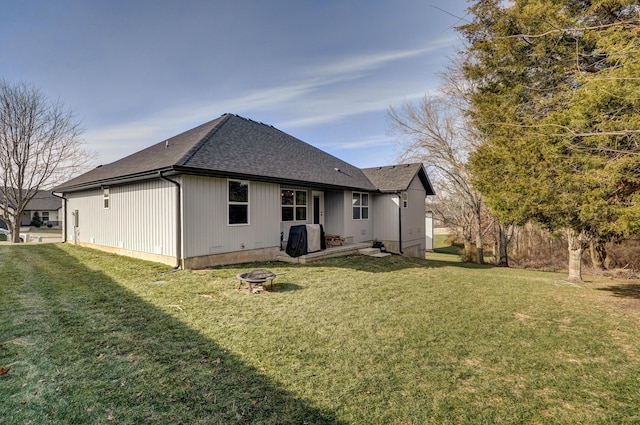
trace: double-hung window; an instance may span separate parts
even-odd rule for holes
[[[228,225],[244,225],[249,224],[249,182],[245,181],[232,180],[228,180]]]
[[[368,213],[369,207],[368,203],[369,198],[369,194],[357,192],[353,192],[352,197],[352,208],[353,216],[352,216],[354,220],[364,220],[368,219]]]
[[[281,217],[282,221],[306,221],[307,217],[307,191],[301,190],[283,189],[281,192]]]

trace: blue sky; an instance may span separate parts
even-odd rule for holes
[[[395,164],[401,149],[388,130],[387,109],[434,92],[438,85],[438,76],[461,43],[453,28],[461,23],[468,5],[465,0],[391,0],[387,1],[277,0],[179,1],[3,0],[0,21],[0,78],[31,83],[52,99],[60,98],[82,121],[87,148],[97,154],[96,165],[108,163],[229,112],[272,125],[359,167]]]

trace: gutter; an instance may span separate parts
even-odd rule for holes
[[[55,197],[59,198],[63,200],[64,208],[63,233],[62,242],[65,243],[67,242],[67,227],[68,223],[67,218],[67,205],[68,199],[66,198],[62,195],[57,195],[54,190],[50,193]],[[65,192],[61,192],[62,194]]]
[[[176,240],[175,244],[176,254],[176,264],[174,269],[179,269],[181,266],[182,249],[181,238],[182,234],[181,229],[182,220],[181,215],[181,185],[176,181],[168,178],[163,175],[161,170],[158,173],[158,177],[162,180],[172,183],[176,186],[176,192],[177,196],[176,203]]]
[[[399,242],[399,251],[400,255],[403,255],[402,242],[402,192],[397,192],[398,198],[398,220]]]
[[[329,190],[352,190],[368,192],[375,192],[379,190],[374,187],[362,187],[358,185],[348,186],[338,184],[324,183],[320,183],[311,181],[290,179],[282,177],[273,177],[238,173],[231,171],[216,171],[178,166],[172,166],[171,168],[157,169],[121,177],[115,178],[103,179],[57,188],[67,192],[73,192],[100,188],[104,186],[112,186],[126,184],[156,178],[164,173],[174,175],[181,174],[212,177],[223,178],[231,178],[287,185],[296,185],[311,186]],[[164,175],[160,178],[164,179]]]
[[[175,166],[170,170],[176,173],[182,174],[202,176],[222,178],[226,179],[228,178],[264,182],[285,185],[292,185],[311,186],[323,189],[332,190],[353,190],[367,192],[375,192],[379,190],[373,186],[368,187],[360,185],[348,185],[335,183],[325,182],[324,183],[310,180],[302,180],[283,177],[275,177],[255,174],[239,173],[228,170],[222,170],[218,171],[212,170],[206,170],[195,168],[180,166]]]
[[[158,174],[163,172],[172,171],[172,169],[165,169],[163,170],[151,170],[151,171],[133,174],[116,178],[102,179],[84,183],[68,186],[58,187],[57,189],[63,190],[65,192],[70,192],[81,191],[100,188],[106,186],[110,186],[121,185],[155,178]]]

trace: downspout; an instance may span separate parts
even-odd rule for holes
[[[162,175],[162,171],[159,171],[159,177],[160,179],[171,183],[175,185],[177,190],[176,213],[176,264],[174,269],[179,269],[181,265],[182,250],[181,239],[181,226],[182,222],[181,217],[181,185],[177,182],[166,177]]]
[[[398,206],[399,208],[398,213],[399,211],[398,220],[399,242],[399,251],[400,255],[403,255],[402,244],[402,192],[398,192]]]
[[[57,197],[63,200],[64,208],[63,232],[63,235],[62,242],[65,243],[67,242],[67,208],[68,210],[67,205],[68,199],[66,198],[62,195],[58,195],[53,191],[50,193],[55,197]]]

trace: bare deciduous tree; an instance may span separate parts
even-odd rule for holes
[[[67,180],[85,166],[94,157],[83,150],[83,142],[80,137],[83,131],[73,112],[60,101],[50,102],[40,90],[29,84],[22,82],[15,83],[5,80],[0,80],[0,191],[0,219],[6,223],[14,242],[19,242],[20,220],[27,204],[39,191],[52,187]]]
[[[471,179],[466,166],[467,154],[473,146],[473,139],[469,133],[460,104],[462,96],[455,92],[462,89],[454,85],[459,79],[450,78],[441,90],[442,96],[426,96],[417,104],[405,102],[399,110],[391,107],[388,112],[392,133],[404,137],[403,143],[404,157],[420,160],[428,166],[436,183],[438,208],[442,214],[454,227],[461,229],[467,257],[475,257],[478,263],[483,263],[483,239],[484,225],[482,221],[484,214],[482,196],[471,186]],[[471,253],[471,247],[475,243],[476,253]]]

